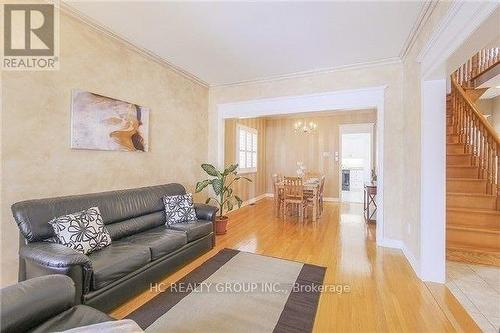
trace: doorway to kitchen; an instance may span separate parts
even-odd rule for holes
[[[374,145],[374,123],[366,123],[364,124],[345,124],[340,126],[340,146],[340,172],[339,176],[341,186],[339,196],[342,202],[364,203],[364,185],[371,182],[376,179],[376,159]]]

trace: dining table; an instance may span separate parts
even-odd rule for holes
[[[303,181],[303,186],[304,196],[311,195],[313,204],[312,207],[312,221],[316,221],[319,211],[319,198],[320,178],[308,178]],[[279,199],[277,195],[274,198],[275,211],[277,216],[279,216]],[[284,181],[280,181],[275,184],[277,190],[284,191]]]

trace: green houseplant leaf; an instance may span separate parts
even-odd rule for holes
[[[204,171],[209,175],[214,177],[218,177],[221,175],[216,169],[213,165],[209,164],[202,164],[201,166]]]
[[[195,191],[196,193],[200,192],[207,186],[211,183],[211,182],[212,181],[207,179],[197,183],[196,185],[196,189]]]
[[[235,195],[235,197],[234,195],[236,201],[237,201],[238,208],[242,208],[241,207],[243,200],[239,197]]]
[[[222,193],[223,187],[223,183],[221,179],[214,179],[212,182],[212,186],[214,191],[216,195],[220,195]]]
[[[228,211],[232,211],[233,209],[233,204],[231,200],[228,200],[227,203],[227,207]]]
[[[231,165],[224,170],[223,175],[227,176],[228,175],[236,170],[238,166],[238,164],[233,164]]]

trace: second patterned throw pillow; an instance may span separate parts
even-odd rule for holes
[[[193,203],[192,194],[188,193],[184,195],[163,196],[163,200],[166,214],[166,224],[169,225],[196,220],[196,215]]]

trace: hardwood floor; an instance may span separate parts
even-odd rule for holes
[[[168,284],[176,281],[223,248],[231,248],[319,265],[327,267],[325,284],[348,284],[352,292],[342,294],[322,293],[314,327],[314,332],[457,332],[479,332],[479,329],[448,290],[442,285],[422,283],[416,276],[400,250],[377,247],[375,243],[375,227],[364,223],[362,215],[362,204],[350,204],[326,203],[323,216],[316,222],[300,222],[291,218],[284,222],[273,215],[272,199],[263,199],[253,206],[247,206],[229,215],[231,219],[227,234],[217,237],[217,244],[214,249],[162,281]],[[155,293],[147,291],[113,311],[111,315],[117,318],[122,318],[153,297]]]

